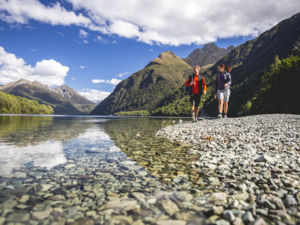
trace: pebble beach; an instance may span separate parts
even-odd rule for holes
[[[200,190],[206,190],[210,192],[203,200],[203,207],[211,207],[211,211],[206,214],[208,223],[221,224],[300,224],[300,115],[292,115],[276,114],[274,115],[260,115],[237,118],[219,119],[205,119],[195,123],[180,121],[177,125],[168,126],[157,132],[157,135],[165,137],[173,142],[191,144],[190,152],[197,155],[197,160],[191,165],[199,176]]]

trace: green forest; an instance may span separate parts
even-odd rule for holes
[[[0,92],[0,113],[5,114],[11,113],[12,114],[53,114],[53,111],[54,112],[52,107],[48,105],[40,104],[36,101],[34,100],[30,100],[23,97],[16,96],[2,92]]]
[[[300,56],[291,56],[280,60],[278,56],[276,56],[274,62],[270,67],[269,70],[264,73],[261,78],[260,84],[257,89],[253,98],[247,102],[245,106],[243,112],[249,114],[278,113],[292,113],[299,114],[300,105],[299,96],[300,72]]]

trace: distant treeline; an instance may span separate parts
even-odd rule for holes
[[[5,114],[11,113],[12,114],[53,114],[53,111],[54,112],[52,107],[48,105],[40,104],[36,101],[34,100],[30,100],[23,97],[16,96],[2,92],[0,90],[0,113]]]

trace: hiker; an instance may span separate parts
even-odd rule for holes
[[[228,66],[224,64],[220,64],[219,63],[218,68],[219,73],[216,78],[216,83],[214,93],[214,98],[218,97],[218,109],[219,111],[218,118],[222,118],[223,109],[224,107],[224,114],[223,118],[227,118],[228,106],[228,105],[230,94],[231,76],[230,71],[231,73],[231,68]]]
[[[190,97],[190,101],[192,106],[192,122],[197,122],[198,114],[199,110],[199,106],[202,94],[206,94],[206,85],[205,80],[203,76],[199,74],[200,70],[200,66],[196,65],[194,67],[194,73],[191,75],[189,77],[185,84],[185,86],[189,88]]]

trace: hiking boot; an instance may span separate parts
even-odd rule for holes
[[[224,114],[223,118],[227,118],[227,114]]]
[[[190,122],[194,123],[196,121],[194,116],[193,118],[192,116],[192,121]]]
[[[218,114],[218,118],[222,118],[222,114]]]
[[[196,122],[198,122],[198,118],[196,116],[195,121]]]

